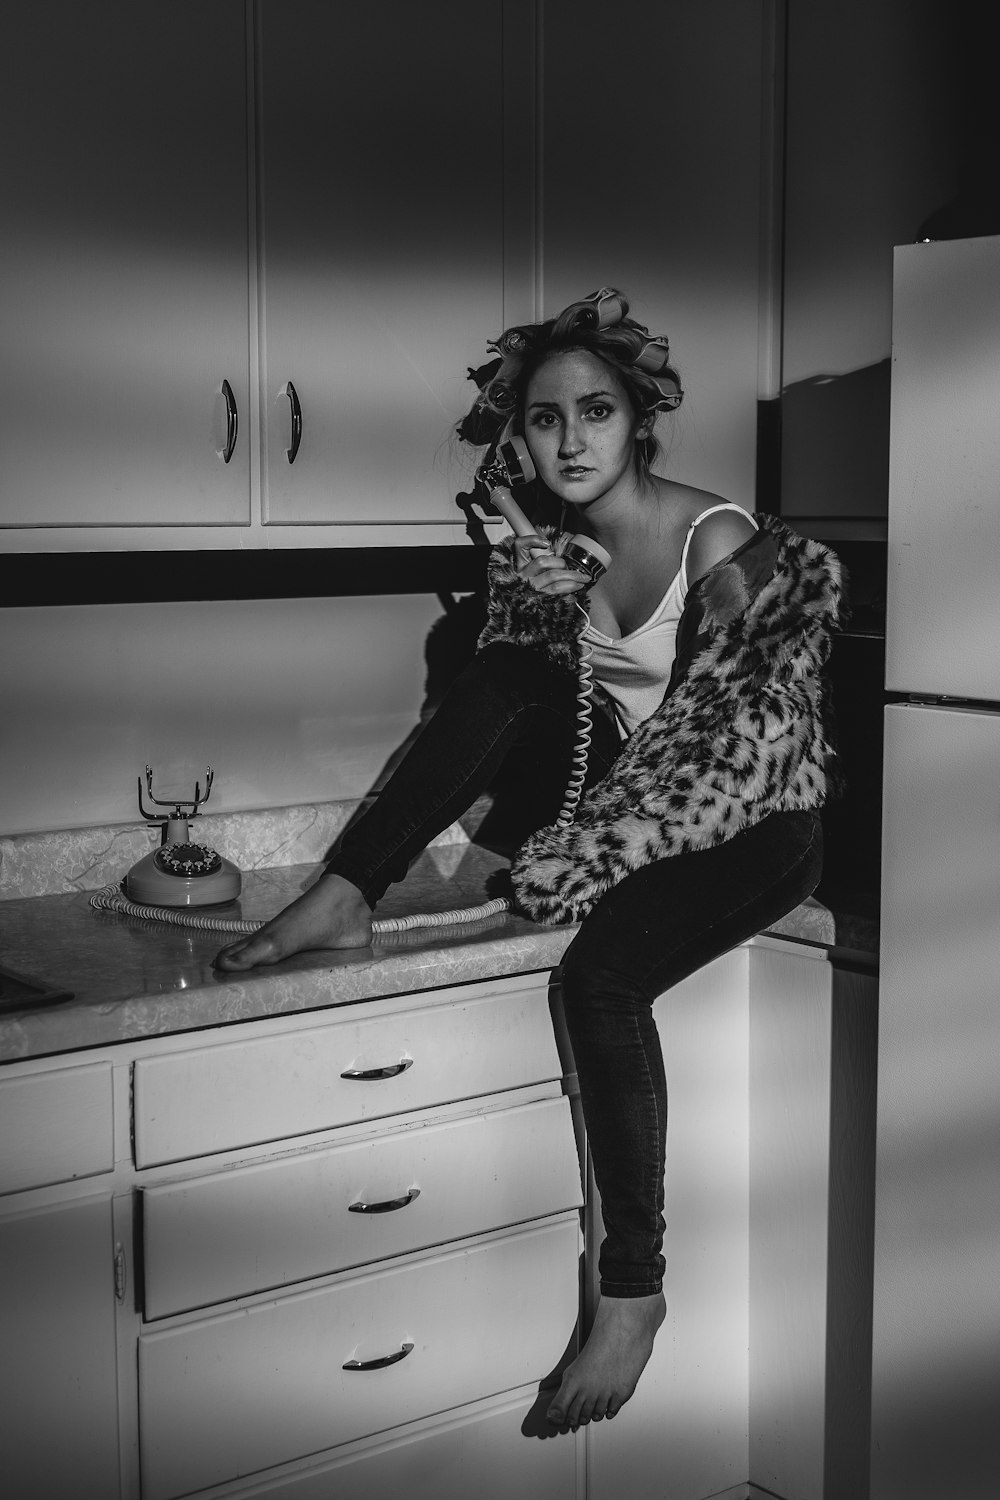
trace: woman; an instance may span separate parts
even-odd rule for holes
[[[481,393],[458,433],[473,444],[490,444],[485,473],[505,436],[521,434],[537,473],[535,504],[562,509],[562,525],[498,544],[491,557],[489,618],[478,651],[371,810],[353,827],[318,883],[254,936],[222,950],[218,967],[236,971],[308,948],[362,946],[371,942],[371,909],[429,841],[521,756],[523,791],[511,820],[513,896],[520,910],[544,922],[582,920],[562,963],[564,1005],[606,1229],[600,1256],[601,1296],[588,1342],[564,1375],[547,1415],[560,1428],[613,1416],[633,1392],[665,1314],[661,1256],[667,1084],[651,1005],[656,997],[696,969],[774,922],[815,890],[821,867],[820,807],[827,792],[832,753],[826,734],[821,669],[839,616],[838,562],[827,550],[718,497],[651,473],[654,421],[682,400],[666,342],[629,318],[622,295],[606,288],[550,321],[507,331],[493,348],[498,358],[473,374]],[[577,728],[578,670],[585,640],[598,686],[585,789],[571,822],[562,806]],[[567,530],[592,538],[611,555],[609,570],[594,584],[563,557]]]

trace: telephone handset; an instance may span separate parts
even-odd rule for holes
[[[487,485],[490,501],[508,522],[517,537],[536,535],[535,528],[514,500],[512,486],[518,483],[527,483],[535,478],[536,472],[526,444],[522,437],[515,435],[498,442],[494,464],[483,466],[478,477]],[[574,534],[564,546],[561,554],[572,568],[585,574],[592,584],[596,582],[612,563],[607,551],[591,538]]]

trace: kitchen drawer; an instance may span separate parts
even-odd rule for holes
[[[155,1319],[527,1221],[582,1205],[581,1179],[568,1099],[559,1097],[383,1135],[378,1138],[148,1189],[142,1193],[145,1318]],[[370,1212],[350,1211],[358,1202],[389,1206]]]
[[[134,1124],[136,1163],[142,1167],[234,1149],[557,1078],[561,1072],[544,983],[469,997],[461,990],[454,999],[426,1002],[387,1014],[372,1007],[318,1027],[137,1060],[134,1073]],[[394,1070],[391,1076],[362,1079],[343,1077],[348,1070],[363,1071]]]
[[[558,1441],[538,1441],[538,1427],[545,1422],[534,1390],[529,1394],[481,1403],[428,1427],[364,1445],[365,1449],[310,1463],[303,1470],[253,1482],[236,1493],[258,1500],[470,1500],[512,1500],[578,1500],[577,1465],[581,1463],[585,1432],[560,1434]]]
[[[143,1500],[164,1500],[283,1463],[541,1379],[560,1357],[577,1320],[579,1228],[575,1215],[523,1231],[179,1327],[144,1333],[139,1342],[140,1446]],[[376,1369],[344,1370],[347,1361],[372,1361],[407,1349],[401,1360]]]
[[[111,1170],[114,1164],[112,1094],[112,1071],[109,1062],[85,1065],[0,1079],[0,1193],[45,1186]]]

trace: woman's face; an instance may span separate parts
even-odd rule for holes
[[[637,476],[635,440],[639,426],[625,387],[613,369],[587,350],[569,350],[552,356],[532,374],[526,390],[524,420],[525,438],[537,471],[547,488],[561,499],[577,506],[587,505],[635,481]]]

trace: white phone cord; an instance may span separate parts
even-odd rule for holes
[[[135,903],[126,898],[116,885],[109,885],[91,895],[90,904],[94,909],[113,911],[135,918],[188,928],[223,932],[243,936],[253,935],[265,925],[264,919],[238,919],[186,908],[164,907]],[[442,912],[414,914],[397,918],[379,918],[372,922],[373,936],[381,936],[426,927],[441,927],[474,922],[503,912],[511,908],[508,898],[499,897],[475,907]]]
[[[574,599],[577,608],[583,617],[584,624],[578,635],[580,648],[578,705],[577,716],[578,724],[577,737],[573,753],[572,768],[565,792],[563,805],[556,820],[556,826],[562,828],[569,826],[574,820],[586,777],[593,726],[593,672],[589,662],[593,653],[591,645],[584,639],[590,624],[590,617],[578,600]]]
[[[231,918],[186,908],[153,906],[131,902],[113,883],[94,893],[90,899],[91,908],[113,911],[135,918],[192,929],[214,931],[241,936],[251,936],[265,925],[264,919]],[[571,772],[556,827],[567,827],[573,822],[586,778],[593,723],[592,718],[593,673],[589,663],[593,648],[583,638],[591,622],[586,610],[574,600],[585,621],[578,637],[581,648],[577,718],[578,728]],[[442,927],[476,922],[511,909],[511,901],[503,896],[477,906],[435,913],[419,913],[396,918],[379,918],[372,921],[373,937],[430,927]]]

